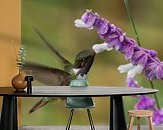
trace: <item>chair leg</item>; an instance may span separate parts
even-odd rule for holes
[[[148,117],[148,122],[150,130],[154,130],[152,122],[152,117]]]
[[[74,111],[74,109],[71,109],[68,121],[66,128],[66,130],[69,130],[70,128],[71,123]]]
[[[134,117],[132,116],[131,115],[130,120],[128,127],[128,130],[132,130],[132,128],[134,121]]]
[[[91,128],[91,130],[95,130],[94,124],[93,121],[90,110],[88,108],[87,110],[88,116]]]
[[[140,117],[137,117],[137,130],[140,130]]]

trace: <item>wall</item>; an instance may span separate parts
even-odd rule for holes
[[[14,45],[16,46],[16,50],[18,50],[19,45],[20,47],[21,39],[21,0],[0,0],[0,60],[1,58],[0,67],[0,86],[9,86],[12,78],[17,72],[16,64],[15,59],[16,59],[12,43],[11,42],[13,39],[14,41]]]
[[[20,46],[21,42],[21,0],[0,0],[0,60],[1,58],[0,65],[0,87],[5,86],[10,86],[11,84],[11,80],[14,75],[17,74],[17,70],[18,72],[16,65],[16,56],[14,51],[13,44],[16,48],[16,50],[18,50]],[[19,100],[19,104],[18,102],[19,108],[20,108],[21,100]],[[14,43],[11,41],[14,40]],[[19,123],[20,125],[20,120]],[[1,98],[0,100],[1,102]],[[20,109],[18,110],[20,111]]]

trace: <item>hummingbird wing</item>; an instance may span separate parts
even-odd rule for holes
[[[45,66],[34,63],[31,63],[27,62],[24,67],[24,69],[31,70],[32,70],[32,75],[35,77],[33,78],[43,83],[48,85],[61,86],[68,86],[70,82],[72,79],[72,75],[69,73],[71,68],[72,68],[72,64],[59,53],[57,49],[53,47],[49,41],[43,36],[39,30],[34,27],[33,28],[34,30],[38,35],[44,42],[47,46],[60,60],[61,61],[64,68],[64,72],[63,70],[55,69],[57,68],[52,68]],[[44,97],[30,109],[29,113],[31,113],[44,106],[48,103],[52,101],[56,100],[59,98],[49,97]]]
[[[67,72],[71,71],[69,70],[72,65],[69,61],[62,56],[61,53],[59,53],[57,49],[53,46],[51,44],[43,35],[37,28],[33,27],[34,30],[38,35],[44,42],[51,51],[55,54],[56,54],[63,64],[65,72],[66,71]]]
[[[23,70],[28,74],[32,74],[35,80],[37,80],[43,83],[48,85],[59,86],[68,86],[71,80],[72,80],[72,76],[68,73],[62,70],[61,70],[54,68],[53,68],[38,64],[29,62],[25,62],[27,63],[23,66]],[[29,113],[33,113],[34,112],[40,108],[44,106],[48,103],[50,102],[59,99],[56,97],[45,97],[43,98],[32,107],[29,111]],[[65,98],[60,98],[63,99]]]
[[[82,77],[83,75],[88,73],[94,61],[95,56],[95,52],[91,49],[86,49],[88,50],[84,50],[78,53],[76,57],[75,62],[74,64],[75,68],[79,68],[80,69],[77,73],[76,75],[79,75],[79,73]]]
[[[28,75],[32,70],[32,74],[35,80],[37,80],[45,84],[55,86],[65,86],[69,85],[70,81],[72,80],[72,76],[68,73],[62,70],[50,67],[49,67],[42,65],[30,62],[26,62],[24,66],[23,65],[23,69]]]

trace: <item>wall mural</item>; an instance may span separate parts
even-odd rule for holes
[[[101,30],[98,30],[99,38],[95,30],[91,30],[98,15],[93,13],[90,10],[90,17],[95,16],[93,17],[94,21],[85,18],[89,23],[85,25],[80,20],[76,21],[86,9],[90,9],[94,10],[104,17],[107,18],[123,29],[129,35],[134,38],[135,34],[132,34],[132,27],[129,23],[129,19],[127,17],[127,12],[125,8],[125,4],[120,0],[112,1],[104,0],[102,3],[97,0],[93,1],[77,1],[73,0],[69,2],[65,0],[61,1],[57,0],[22,0],[22,43],[25,47],[27,52],[26,57],[26,62],[25,66],[27,70],[31,70],[35,78],[34,85],[67,85],[72,78],[70,74],[70,70],[75,59],[79,52],[86,49],[91,49],[94,44],[93,49],[96,49],[96,45],[106,40],[105,34],[108,30],[104,25],[108,25],[107,20],[102,21],[100,25]],[[88,77],[89,85],[93,85],[100,86],[98,85],[115,86],[125,86],[125,75],[120,75],[117,69],[119,65],[125,63],[122,55],[107,51],[97,55],[91,68],[88,64],[86,72],[90,71]],[[29,115],[25,112],[23,113],[27,119],[34,120],[33,124],[41,123],[46,124],[61,124],[67,121],[68,114],[64,106],[63,100],[50,103],[43,108]],[[150,48],[157,49],[159,54],[162,51],[156,46],[160,46],[161,44],[160,40],[157,40],[157,45],[152,44],[159,35],[147,33],[150,28],[154,32],[158,31],[152,23],[148,25],[145,18],[141,15],[139,11],[149,10],[150,4],[147,8],[138,2],[136,4],[134,1],[130,3],[135,16],[140,15],[137,21],[144,21],[142,22],[138,22],[138,26],[143,27],[139,29],[146,35],[142,38],[144,42],[148,39]],[[95,101],[97,105],[93,112],[94,119],[95,123],[109,123],[105,120],[110,116],[105,114],[109,109],[108,99],[102,97],[102,100],[97,98]],[[133,105],[137,102],[137,99],[126,98],[127,105],[126,106],[126,111],[129,109],[133,109]],[[42,99],[39,105],[34,107],[31,111],[32,112],[36,109],[50,101],[57,100],[53,98],[47,99]],[[144,77],[138,77],[137,80],[143,87],[149,86],[149,84]],[[25,101],[28,105],[27,112],[38,100],[32,98],[31,102]],[[107,46],[107,50],[113,47],[118,51],[120,47],[118,43],[116,45],[112,41],[113,45]],[[47,118],[51,114],[63,116],[62,120],[53,119],[56,117]],[[120,40],[124,41],[125,35],[118,27],[120,35],[122,33]],[[161,81],[155,81],[155,83],[160,90]],[[84,125],[87,121],[84,116],[80,123]],[[104,107],[103,114],[97,111],[101,111],[98,105]],[[100,44],[102,50],[106,49],[106,44]],[[89,30],[80,29],[76,28],[75,25],[78,27],[85,27]],[[45,119],[38,120],[36,116],[41,116]],[[85,54],[93,54],[89,51],[83,53]],[[91,58],[86,59],[92,61],[92,57],[95,55],[91,55]],[[163,77],[160,74],[154,77]],[[61,75],[65,75],[61,78],[56,77]],[[126,59],[131,56],[126,54]],[[149,35],[156,36],[156,38],[149,37],[151,36]],[[117,27],[112,24],[112,28]],[[27,123],[26,119],[22,122]],[[114,35],[112,39],[116,39]],[[62,112],[67,113],[67,116]],[[134,42],[132,39],[130,42]],[[127,53],[131,55],[131,52]],[[132,82],[134,82],[132,78]]]

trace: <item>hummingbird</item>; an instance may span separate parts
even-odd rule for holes
[[[75,60],[73,64],[69,61],[53,46],[52,45],[42,34],[39,30],[34,27],[33,28],[34,30],[47,46],[58,58],[60,60],[63,67],[63,70],[56,68],[50,67],[43,65],[35,63],[30,62],[26,62],[23,68],[23,70],[31,70],[33,75],[34,79],[39,81],[45,84],[52,86],[69,86],[71,80],[76,79],[86,79],[87,77],[87,75],[90,70],[95,58],[96,52],[95,50],[91,48],[80,51],[76,56]],[[44,97],[32,107],[29,111],[29,113],[32,113],[41,108],[50,102],[60,99],[64,100],[65,98],[48,97]]]

